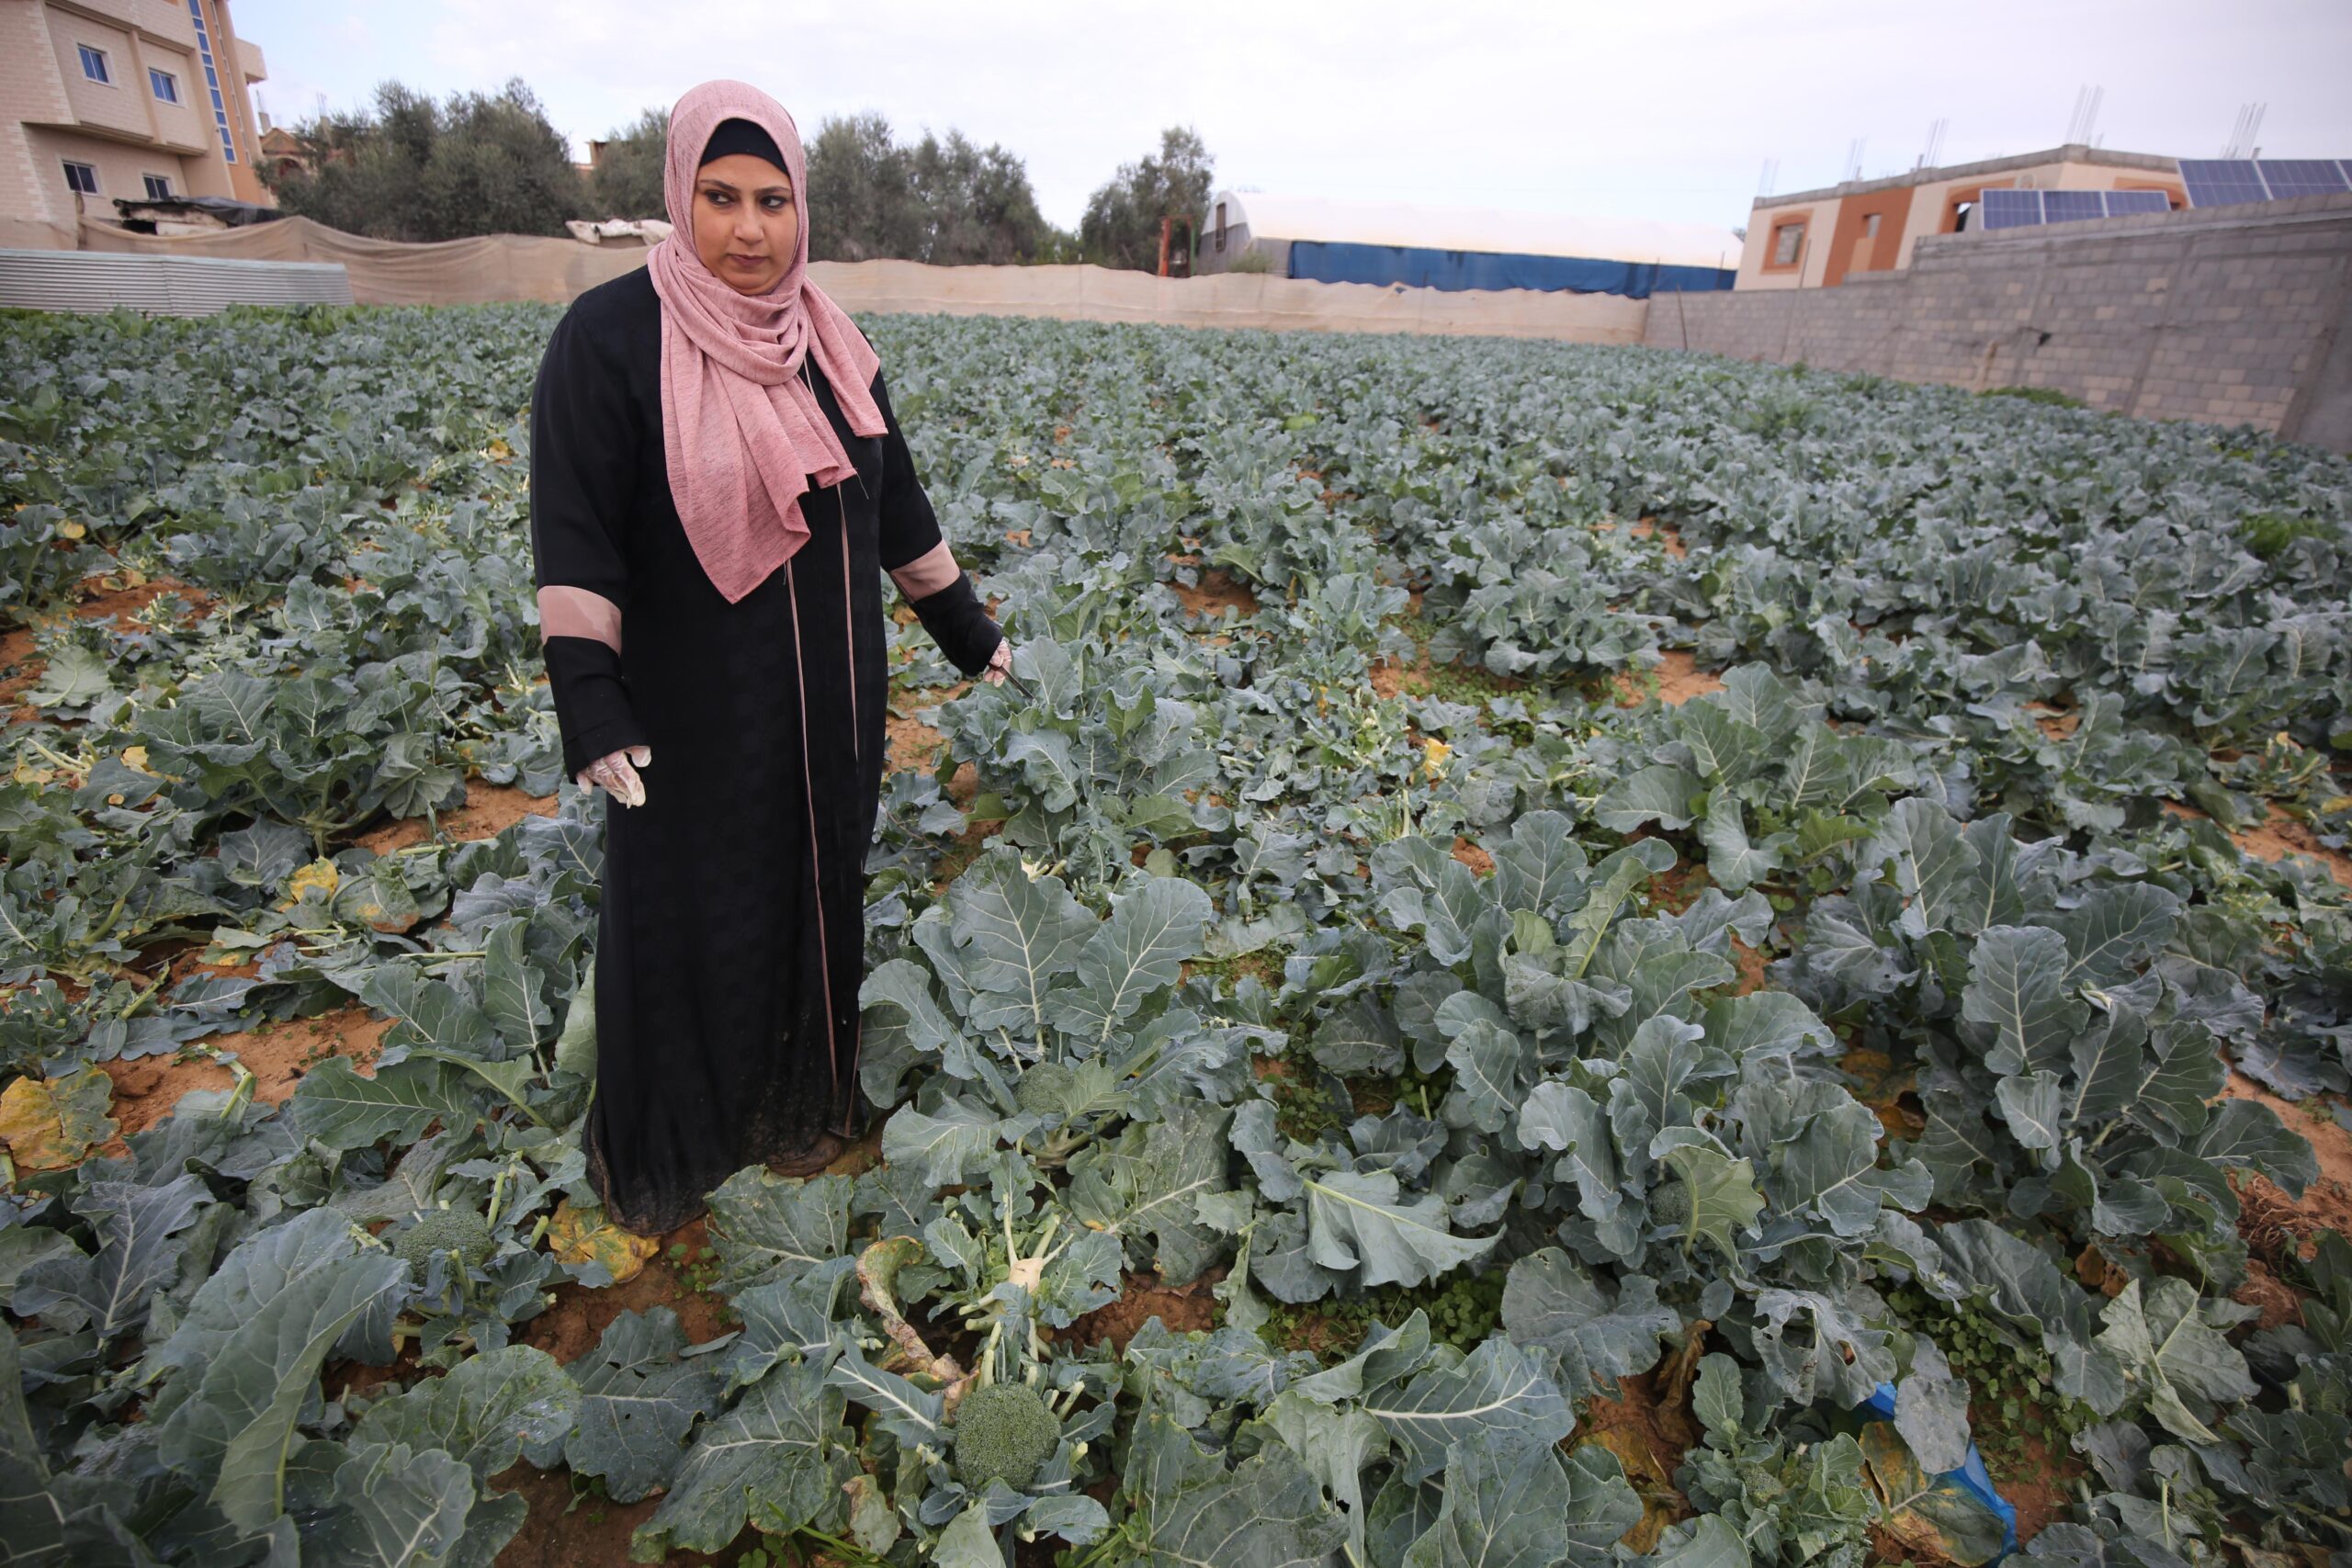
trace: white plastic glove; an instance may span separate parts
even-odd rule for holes
[[[626,806],[641,806],[646,798],[644,784],[635,769],[650,764],[650,747],[639,745],[612,752],[592,763],[575,778],[583,790],[601,784],[612,796]]]

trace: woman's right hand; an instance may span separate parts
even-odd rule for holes
[[[592,763],[575,778],[583,790],[601,784],[611,795],[626,806],[641,806],[646,798],[644,784],[636,769],[650,764],[650,747],[639,745],[614,751]]]

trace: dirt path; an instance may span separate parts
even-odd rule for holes
[[[1697,669],[1695,655],[1688,649],[1667,649],[1656,671],[1657,699],[1668,705],[1679,705],[1696,697],[1724,690],[1724,682],[1713,673]],[[1645,700],[1644,681],[1640,671],[1628,671],[1613,677],[1622,707],[1635,707]]]
[[[463,807],[438,814],[442,832],[452,840],[464,841],[492,838],[526,816],[555,817],[560,811],[560,797],[533,795],[516,788],[491,784],[475,776],[467,779],[467,798]],[[353,841],[382,856],[427,840],[432,835],[432,825],[424,817],[398,819],[358,835]]]
[[[2267,1179],[2248,1173],[2237,1181],[2245,1209],[2240,1226],[2256,1253],[2279,1256],[2282,1248],[2291,1245],[2301,1258],[2310,1258],[2314,1248],[2313,1236],[2323,1229],[2352,1234],[2352,1134],[2333,1114],[2334,1100],[2319,1096],[2297,1103],[2286,1100],[2233,1069],[2224,1090],[2225,1097],[2249,1100],[2269,1107],[2284,1125],[2311,1143],[2320,1173],[2300,1200],[2292,1200]]]
[[[1228,606],[1244,618],[1257,615],[1260,605],[1252,589],[1232,578],[1223,568],[1211,568],[1202,572],[1198,587],[1188,587],[1172,581],[1167,585],[1192,615],[1216,617]]]
[[[2274,803],[2268,806],[2268,819],[2262,825],[2228,834],[2233,843],[2245,854],[2277,864],[2291,854],[2306,855],[2319,861],[2330,876],[2341,886],[2352,889],[2352,854],[2324,847],[2308,825],[2288,815]],[[2184,802],[2166,800],[2160,803],[2165,812],[2180,818],[2195,820],[2211,819],[2205,811]]]
[[[135,618],[156,598],[167,592],[176,593],[190,606],[179,624],[184,629],[194,626],[209,613],[215,597],[207,591],[166,577],[127,583],[128,572],[122,579],[109,573],[84,580],[84,597],[72,611],[74,618],[88,621],[105,620],[119,633],[135,629]],[[16,626],[0,635],[0,707],[7,708],[9,722],[33,722],[41,716],[38,707],[21,701],[24,693],[39,682],[46,671],[46,660],[35,652],[37,631],[60,623],[62,616],[36,617],[31,624]],[[101,585],[124,581],[127,585],[109,588]]]
[[[371,1067],[384,1034],[397,1021],[372,1015],[364,1005],[356,1003],[310,1018],[266,1023],[258,1029],[210,1035],[201,1043],[215,1051],[235,1053],[238,1062],[255,1076],[255,1100],[275,1106],[288,1099],[309,1070],[331,1055],[348,1056],[364,1075]],[[228,1066],[207,1055],[158,1055],[99,1064],[114,1081],[113,1114],[120,1124],[120,1134],[144,1131],[169,1116],[182,1095],[195,1089],[224,1090],[233,1088],[236,1077]],[[128,1152],[119,1136],[96,1152],[117,1156]]]
[[[2249,855],[2276,863],[2290,854],[2307,855],[2319,861],[2337,885],[2352,890],[2352,854],[2322,846],[2312,828],[2272,805],[2266,824],[2232,834],[2233,841]]]

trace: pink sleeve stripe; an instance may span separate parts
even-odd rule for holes
[[[963,573],[948,544],[944,540],[923,555],[909,564],[891,570],[890,574],[905,597],[910,601],[926,597],[957,581]]]
[[[622,645],[622,611],[616,604],[602,595],[579,587],[555,586],[539,588],[537,597],[542,624],[542,641],[560,635],[590,637],[605,643],[618,654]]]

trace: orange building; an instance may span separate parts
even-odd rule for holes
[[[228,0],[0,0],[0,245],[74,247],[79,215],[115,219],[114,198],[208,196],[273,204],[260,177],[261,130],[250,100],[250,85],[266,78],[260,49],[234,34]]]
[[[1741,290],[1836,286],[1852,274],[1907,268],[1917,237],[1968,230],[1983,191],[1998,188],[2056,190],[2157,190],[2166,194],[2174,209],[2187,207],[2186,190],[2174,158],[2115,152],[2073,144],[2044,152],[1958,165],[1917,169],[1888,178],[1848,182],[1833,187],[1759,197],[1754,203],[1736,285]]]

